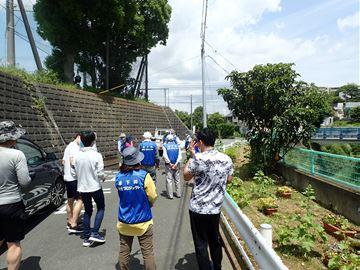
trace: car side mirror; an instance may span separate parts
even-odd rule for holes
[[[57,158],[55,154],[56,153],[50,152],[52,153],[46,153],[46,159],[50,161],[57,160]]]

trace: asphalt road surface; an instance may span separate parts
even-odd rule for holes
[[[72,269],[76,270],[107,269],[118,269],[119,236],[116,228],[118,204],[118,196],[114,185],[115,171],[108,171],[106,180],[103,184],[105,199],[105,214],[101,229],[107,239],[105,244],[89,247],[83,247],[81,235],[69,235],[66,228],[66,213],[65,206],[61,207],[55,211],[44,211],[30,218],[28,224],[26,237],[22,242],[23,252],[21,270],[57,270]],[[189,221],[188,206],[191,189],[188,185],[184,184],[182,198],[167,199],[165,195],[165,175],[161,169],[158,173],[158,181],[157,188],[158,198],[153,209],[155,253],[157,269],[164,270],[170,270],[174,269],[181,270],[194,270],[198,269],[195,256]],[[130,269],[134,270],[143,269],[143,260],[137,240],[134,240],[131,256]],[[232,269],[224,250],[223,253],[223,270]],[[0,255],[0,270],[6,269],[6,252]],[[93,212],[92,223],[95,214]]]

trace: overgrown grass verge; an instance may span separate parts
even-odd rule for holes
[[[290,199],[286,199],[278,196],[279,191],[285,190],[285,188],[279,188],[283,182],[281,178],[276,176],[268,177],[259,171],[254,178],[246,178],[248,181],[242,181],[239,177],[235,177],[234,181],[228,186],[227,190],[242,210],[250,219],[258,229],[262,223],[270,223],[273,227],[273,234],[274,248],[289,269],[301,270],[306,269],[338,269],[342,270],[353,269],[360,269],[360,251],[358,245],[358,241],[347,238],[343,242],[338,240],[332,236],[326,234],[323,228],[323,218],[333,213],[317,204],[314,192],[310,185],[303,193],[292,189],[292,195]],[[236,176],[239,176],[238,172],[244,170],[248,164],[243,158],[239,157],[239,153],[245,154],[247,152],[240,148],[236,160],[235,168]],[[266,216],[261,210],[264,206],[276,206],[277,212],[270,216]],[[350,223],[348,226],[359,230],[356,225]]]

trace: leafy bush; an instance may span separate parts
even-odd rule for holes
[[[347,270],[360,269],[360,251],[352,248],[351,247],[348,241],[341,241],[340,243],[332,245],[325,253],[325,257],[328,259],[327,264],[326,266],[331,270]]]
[[[272,208],[278,208],[278,205],[275,199],[271,197],[267,197],[265,198],[261,198],[256,201],[257,209],[260,211],[264,211],[265,209]]]
[[[316,199],[315,195],[315,191],[310,183],[302,193],[305,196],[309,199],[311,200],[315,200]]]
[[[292,189],[291,188],[286,186],[281,186],[283,187],[278,187],[277,189],[277,193],[279,194],[288,193],[292,192]]]
[[[323,243],[327,241],[327,237],[322,226],[319,225],[314,219],[309,209],[308,210],[305,215],[301,214],[296,214],[286,221],[285,226],[281,227],[278,234],[279,238],[279,247],[286,253],[295,254],[307,257],[311,252],[314,252],[316,242],[320,242]]]
[[[227,154],[232,160],[234,163],[236,160],[238,151],[238,147],[233,147],[229,148],[225,150],[225,154]]]
[[[241,208],[245,207],[250,204],[250,199],[248,193],[242,186],[242,180],[237,177],[234,177],[232,181],[227,185],[227,191],[229,194],[234,200],[238,205]]]
[[[254,179],[256,183],[266,185],[271,185],[275,184],[275,181],[271,178],[265,175],[263,171],[259,170],[255,175],[253,178]]]
[[[221,138],[227,138],[233,136],[235,131],[235,125],[234,125],[230,123],[222,123],[217,125],[217,130],[219,131]]]
[[[356,107],[350,110],[350,117],[355,121],[360,122],[360,107]]]
[[[330,213],[328,214],[322,218],[322,221],[325,223],[333,225],[343,230],[349,230],[351,226],[350,222],[345,218],[341,216],[333,214],[334,213]]]

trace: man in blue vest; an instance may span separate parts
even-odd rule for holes
[[[180,171],[180,164],[182,156],[181,157],[181,152],[178,145],[174,140],[174,136],[170,133],[167,137],[167,142],[163,146],[164,154],[163,152],[163,157],[165,161],[166,181],[166,185],[167,195],[169,199],[173,199],[173,188],[172,186],[174,181],[175,187],[175,196],[179,198],[181,197]]]
[[[152,133],[148,132],[143,133],[144,141],[140,143],[139,150],[144,154],[144,158],[141,162],[143,169],[149,173],[154,181],[155,185],[156,183],[156,170],[159,166],[159,158],[158,153],[157,146],[155,142],[151,141]]]

